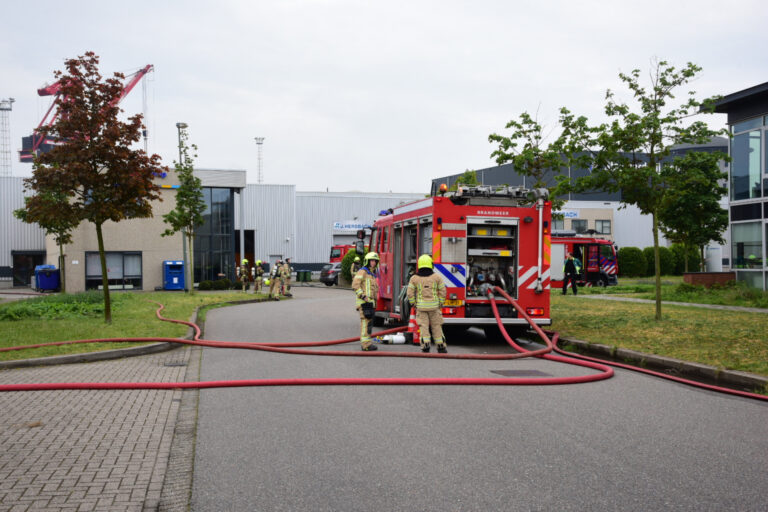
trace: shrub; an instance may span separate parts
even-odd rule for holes
[[[341,272],[342,278],[349,282],[351,282],[353,276],[351,274],[351,267],[355,257],[358,255],[354,249],[350,249],[347,253],[342,260],[341,265]],[[363,261],[363,257],[361,255],[361,265]]]
[[[224,278],[213,282],[213,284],[212,288],[215,290],[226,290],[230,289],[231,283],[229,279]]]
[[[655,261],[654,250],[652,246],[651,247],[647,247],[642,250],[643,255],[646,262],[646,267],[644,271],[643,276],[653,276],[655,273]]]
[[[198,286],[198,290],[204,290],[202,291],[208,290],[212,290],[213,288],[213,281],[209,280],[204,280],[200,282]]]
[[[49,320],[53,319],[72,318],[102,315],[104,310],[102,293],[97,291],[91,291],[77,294],[62,294],[37,298],[18,301],[7,304],[0,307],[0,320],[18,320],[35,318]],[[122,300],[120,294],[115,294],[111,300],[116,309]]]
[[[236,280],[231,283],[231,289],[236,290],[242,290],[242,281],[240,280]],[[250,282],[246,280],[245,286],[245,290],[249,290],[250,288]]]
[[[669,248],[661,246],[663,247],[659,247],[660,267],[661,275],[673,275],[675,270],[675,266],[676,260],[674,255]]]
[[[686,248],[681,244],[674,244],[669,248],[675,254],[675,275],[682,275],[685,271],[685,260]],[[698,272],[701,268],[701,261],[699,249],[695,248],[690,248],[687,250],[688,260],[688,272]]]
[[[619,249],[618,256],[618,262],[620,274],[626,277],[640,277],[644,276],[647,269],[647,264],[643,252],[639,248],[633,247],[623,247]]]

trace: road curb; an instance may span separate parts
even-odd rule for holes
[[[713,366],[644,353],[632,350],[574,339],[560,338],[561,345],[571,345],[580,353],[586,353],[601,357],[606,359],[655,370],[672,375],[708,382],[750,391],[760,391],[765,392],[768,388],[768,377],[741,371],[727,370]]]

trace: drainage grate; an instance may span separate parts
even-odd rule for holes
[[[187,363],[183,362],[168,362],[164,363],[165,368],[166,367],[182,367],[187,366]]]
[[[552,375],[547,373],[536,370],[492,370],[491,372],[502,376],[509,377],[551,377]]]

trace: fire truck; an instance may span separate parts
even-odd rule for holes
[[[551,236],[551,271],[550,275],[552,287],[562,289],[564,278],[564,271],[565,253],[570,253],[581,262],[581,271],[576,280],[579,286],[602,286],[617,285],[618,267],[615,246],[612,241],[604,239],[579,235],[574,231],[552,231]]]
[[[342,244],[340,245],[334,245],[331,247],[329,263],[341,262],[346,254],[351,250],[355,250],[355,245]]]
[[[447,287],[447,299],[442,310],[446,328],[482,327],[489,333],[498,329],[487,292],[497,285],[515,298],[538,325],[550,325],[550,240],[551,206],[546,189],[529,190],[519,187],[459,186],[457,190],[384,210],[374,224],[370,238],[370,249],[380,254],[380,263],[378,276],[379,294],[374,321],[377,325],[408,322],[410,310],[406,297],[408,280],[416,270],[417,259],[422,254],[431,254],[435,270]],[[523,328],[528,324],[510,304],[499,303],[498,308],[504,326]]]

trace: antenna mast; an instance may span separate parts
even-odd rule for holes
[[[259,184],[263,183],[263,159],[262,155],[263,143],[265,139],[264,137],[254,137],[257,144],[257,183]]]
[[[0,176],[5,177],[9,177],[12,175],[11,160],[10,137],[10,125],[9,120],[12,109],[12,104],[15,102],[14,98],[0,99]]]

